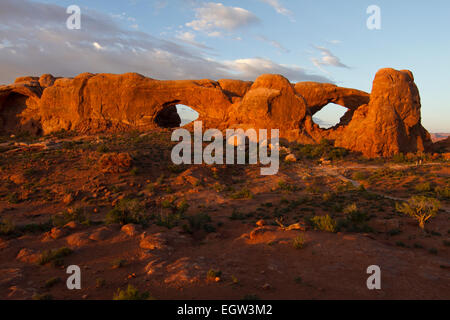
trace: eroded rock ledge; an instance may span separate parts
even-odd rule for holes
[[[280,129],[280,137],[304,143],[316,143],[325,138],[336,141],[334,145],[361,152],[368,157],[390,156],[400,152],[414,152],[427,150],[431,145],[430,134],[421,126],[420,97],[411,72],[391,69],[382,69],[376,74],[371,94],[358,90],[339,87],[334,85],[310,82],[291,83],[281,75],[264,74],[252,82],[236,80],[195,80],[159,81],[133,73],[120,75],[83,73],[73,78],[55,78],[50,75],[17,78],[14,84],[0,87],[0,132],[6,134],[26,131],[35,134],[46,134],[64,129],[85,132],[101,132],[131,130],[145,130],[157,127],[177,127],[181,123],[175,107],[179,103],[189,106],[198,112],[205,128],[247,128]],[[322,129],[312,121],[312,116],[329,103],[337,103],[348,110],[339,124],[329,130]]]

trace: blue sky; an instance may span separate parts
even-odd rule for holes
[[[91,0],[58,0],[32,1],[2,0],[0,7],[0,66],[3,71],[0,82],[12,81],[16,75],[50,72],[62,76],[71,76],[84,71],[117,73],[131,71],[159,79],[232,77],[252,80],[260,73],[282,73],[292,81],[326,81],[370,92],[373,79],[377,70],[384,67],[412,70],[421,94],[423,124],[430,132],[450,132],[450,104],[448,100],[450,61],[450,42],[447,34],[450,29],[450,2],[446,0],[420,1],[348,0],[344,1],[326,0],[235,0],[212,1],[182,0],[126,0],[121,1]],[[60,11],[72,4],[80,5],[82,12],[82,30],[63,30],[67,13]],[[369,16],[365,11],[369,5],[377,5],[381,10],[381,30],[369,30],[365,24]],[[331,110],[320,115],[324,121],[333,121]],[[23,33],[15,36],[6,33],[13,28],[16,33],[23,29]]]

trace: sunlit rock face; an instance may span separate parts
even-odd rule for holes
[[[217,128],[223,130],[229,128],[279,129],[281,138],[302,143],[317,143],[324,139],[334,140],[336,145],[360,152],[369,157],[389,156],[401,152],[414,152],[427,150],[431,145],[430,134],[421,126],[420,97],[411,72],[383,69],[376,74],[371,94],[358,90],[339,87],[334,85],[311,82],[290,83],[283,75],[263,74],[253,82],[225,79],[217,81],[209,80],[191,80],[159,81],[133,73],[120,75],[83,73],[74,78],[56,78],[50,75],[38,77],[21,77],[13,84],[0,87],[0,133],[29,132],[33,134],[45,134],[61,130],[74,130],[82,132],[113,132],[129,130],[146,130],[157,127],[173,128],[180,126],[181,120],[175,107],[180,104],[188,106],[197,111],[204,128]],[[337,125],[329,129],[322,129],[312,121],[312,116],[329,103],[339,104],[348,110]]]

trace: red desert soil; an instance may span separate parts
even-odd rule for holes
[[[330,162],[296,153],[298,162],[283,162],[276,176],[260,176],[257,166],[173,166],[170,161],[170,131],[158,129],[145,134],[133,133],[97,136],[76,136],[72,133],[62,133],[40,138],[2,138],[0,158],[0,299],[112,299],[117,290],[132,285],[158,299],[450,299],[450,243],[449,196],[450,174],[448,162],[437,156],[418,166],[413,162],[399,164],[386,160],[368,160],[350,153]],[[425,231],[420,230],[416,221],[396,211],[395,204],[414,195],[422,195],[439,199],[442,206],[436,217],[427,222]],[[69,291],[66,287],[68,265],[79,265],[82,272],[82,289]],[[368,290],[366,268],[371,265],[381,266],[381,290]],[[321,231],[310,222],[327,214],[336,222],[333,232]],[[351,223],[348,217],[349,207],[353,207],[363,219]],[[44,251],[71,248],[59,257],[50,257]]]

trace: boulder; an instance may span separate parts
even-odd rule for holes
[[[103,172],[116,173],[121,173],[126,172],[130,170],[132,165],[132,157],[127,153],[109,153],[104,155],[100,158],[99,162]]]
[[[134,237],[138,235],[142,230],[142,229],[139,225],[131,224],[125,224],[121,229],[121,231],[130,237]]]
[[[88,234],[84,232],[78,232],[80,233],[75,233],[66,237],[67,244],[71,247],[82,247],[90,243],[91,241]]]
[[[144,249],[151,250],[162,249],[166,248],[167,244],[167,241],[161,233],[157,233],[159,234],[147,235],[143,234],[143,235],[140,242],[140,247]]]

